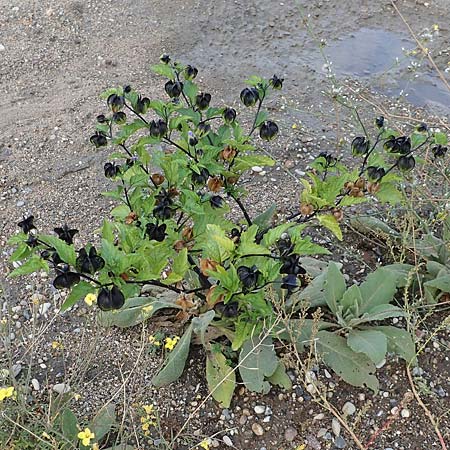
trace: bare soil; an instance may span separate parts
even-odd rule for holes
[[[418,83],[406,65],[387,71],[392,62],[360,73],[348,64],[358,64],[350,36],[362,29],[395,34],[407,44],[413,40],[389,1],[315,0],[308,2],[261,0],[256,1],[156,0],[41,1],[28,3],[0,0],[0,91],[2,95],[0,122],[0,243],[5,302],[1,314],[11,317],[13,325],[8,338],[13,363],[31,364],[32,378],[39,380],[41,391],[30,391],[34,401],[47,401],[54,383],[71,382],[82,396],[73,406],[83,416],[90,416],[111,398],[130,435],[140,432],[135,403],[156,403],[165,437],[176,434],[207,393],[204,377],[204,354],[194,350],[183,378],[167,388],[156,390],[148,382],[163,361],[150,353],[142,341],[159,326],[154,322],[131,330],[99,329],[93,313],[82,305],[70,314],[54,315],[64,298],[50,286],[50,279],[36,276],[14,282],[5,279],[9,270],[7,240],[22,217],[32,214],[43,231],[66,223],[80,230],[79,243],[91,239],[112,204],[100,194],[110,186],[101,169],[109,151],[95,151],[89,143],[96,116],[105,110],[97,95],[107,87],[128,83],[152,97],[163,95],[161,79],[148,70],[164,51],[199,68],[201,85],[213,94],[214,104],[236,104],[244,79],[253,74],[284,76],[286,90],[269,104],[269,110],[281,125],[281,136],[269,150],[280,163],[263,175],[253,174],[245,181],[250,193],[247,199],[257,213],[274,201],[292,211],[298,202],[298,178],[316,154],[324,150],[341,154],[349,148],[341,144],[359,130],[350,110],[334,102],[319,47],[320,39],[329,46],[331,60],[339,42],[347,43],[336,72],[343,90],[367,123],[382,112],[403,127],[425,120],[448,131],[448,113],[439,81],[424,59],[418,72],[424,93],[413,104],[383,95],[398,92],[394,79]],[[294,389],[289,393],[275,388],[266,397],[239,391],[229,411],[223,411],[210,399],[202,406],[181,434],[176,449],[193,448],[203,437],[215,435],[218,448],[227,448],[222,436],[228,436],[237,450],[292,449],[305,442],[310,449],[336,448],[329,415],[313,402],[293,370]],[[316,374],[329,386],[330,400],[339,411],[345,402],[352,401],[358,410],[350,421],[361,441],[368,442],[372,434],[390,422],[390,426],[380,431],[371,449],[427,450],[441,447],[431,424],[415,401],[408,403],[409,417],[393,417],[392,408],[399,406],[410,387],[402,363],[391,358],[379,372],[381,387],[379,395],[344,384],[318,366]],[[445,311],[420,324],[420,343],[426,343],[418,362],[423,371],[416,372],[424,401],[437,418],[447,443],[450,439],[449,404],[449,330],[445,328],[429,340],[433,329],[447,317]],[[450,58],[450,11],[447,0],[404,0],[396,3],[417,35],[438,23],[440,30],[429,44],[438,66],[445,68]],[[353,246],[332,245],[336,257],[343,261],[350,277],[360,276],[377,262],[377,249],[352,239]],[[52,307],[31,324],[32,297]],[[158,448],[156,442],[141,439],[137,443],[135,435],[129,439],[142,449]],[[253,410],[255,404],[269,407],[272,413],[259,416]],[[298,434],[292,442],[285,441],[285,430],[294,427]],[[264,434],[256,437],[251,428],[256,421],[263,426]],[[356,448],[348,434],[341,432],[347,449]],[[52,350],[51,341],[63,341],[64,351]],[[39,339],[30,340],[31,329],[40,332]],[[323,236],[324,243],[331,245],[331,238]],[[388,61],[393,55],[381,53]]]

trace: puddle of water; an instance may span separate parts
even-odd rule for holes
[[[428,108],[439,113],[450,113],[450,93],[438,76],[433,74],[418,73],[418,77],[408,71],[407,67],[413,57],[405,57],[403,49],[411,49],[415,47],[411,41],[400,34],[378,29],[363,28],[349,36],[334,42],[325,48],[325,52],[332,63],[332,70],[337,75],[351,76],[366,79],[370,79],[371,85],[384,94],[396,97],[407,94],[406,99],[414,105]]]

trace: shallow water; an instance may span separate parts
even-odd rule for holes
[[[410,50],[414,48],[414,43],[403,35],[379,29],[362,28],[347,37],[333,42],[325,48],[325,53],[331,61],[332,71],[339,76],[348,76],[370,80],[371,85],[380,92],[395,97],[405,96],[410,103],[418,106],[425,107],[439,113],[450,113],[450,93],[436,73],[426,73],[423,68],[427,66],[425,61],[417,72],[408,71],[408,65],[417,60],[410,56],[406,56],[404,50]]]

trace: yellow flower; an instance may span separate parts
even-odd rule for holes
[[[81,397],[81,395],[77,393],[76,392],[73,396],[73,398],[76,400],[74,401],[78,401]]]
[[[154,412],[154,405],[152,404],[148,405],[143,405],[143,408],[148,415],[153,414]]]
[[[94,302],[95,304],[97,300],[97,298],[96,294],[92,293],[90,293],[86,295],[84,299],[85,303],[89,306],[92,306]]]
[[[57,341],[53,341],[52,344],[52,348],[55,349],[63,349],[63,344],[61,342]]]
[[[43,433],[42,431],[42,437],[46,439],[50,439],[49,440],[51,439],[50,435],[44,431]]]
[[[152,334],[148,339],[150,344],[154,345],[155,346],[160,346],[161,344],[161,342],[157,340],[156,339]]]
[[[91,432],[92,431],[88,428],[85,428],[85,430],[81,432],[79,432],[77,436],[81,441],[84,446],[88,446],[90,445],[90,441],[95,438],[95,434]]]
[[[297,447],[296,446],[296,450],[304,450],[306,448],[306,444],[302,444]]]
[[[297,124],[294,123],[292,126],[292,129],[297,129]]]
[[[148,431],[150,426],[150,424],[146,422],[147,423],[143,423],[142,426],[142,430],[144,431]]]
[[[150,313],[153,309],[154,308],[153,305],[149,305],[147,306],[142,308],[143,312],[148,313]]]
[[[99,446],[98,443],[94,443],[91,448],[93,449],[91,450],[99,450]]]
[[[438,24],[434,24],[433,26],[433,30],[435,31],[439,31],[439,25]]]
[[[166,337],[165,342],[165,348],[169,350],[170,351],[172,351],[177,343],[180,339],[178,336],[173,337],[175,338]]]
[[[206,450],[209,450],[210,448],[210,444],[209,440],[204,440],[198,445],[202,448]]]
[[[2,401],[6,398],[8,398],[13,397],[15,393],[14,391],[14,387],[10,386],[12,387],[1,388],[0,391],[0,401]]]

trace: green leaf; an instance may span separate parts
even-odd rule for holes
[[[263,229],[269,225],[272,218],[275,212],[277,207],[276,203],[272,203],[270,207],[265,211],[253,219],[253,223],[257,225],[262,229]]]
[[[73,412],[70,409],[66,408],[61,412],[61,431],[65,438],[71,441],[75,441],[77,439],[77,435],[79,431],[77,418]]]
[[[355,352],[363,353],[368,356],[371,361],[375,364],[379,364],[385,357],[387,350],[387,338],[383,332],[371,330],[351,330],[347,338],[347,344]]]
[[[27,275],[37,271],[42,270],[49,271],[49,267],[47,262],[36,255],[32,255],[30,258],[17,268],[12,271],[9,275],[10,277],[14,277],[18,276]]]
[[[409,364],[416,365],[417,363],[415,345],[410,333],[406,330],[391,326],[377,326],[369,328],[372,330],[379,331],[385,334],[387,338],[388,351],[396,354],[406,361]]]
[[[335,262],[330,262],[327,272],[325,282],[324,289],[325,299],[328,306],[333,313],[336,314],[338,310],[338,305],[343,296],[346,289],[346,285],[344,277],[340,271],[338,266]]]
[[[373,363],[365,354],[354,352],[347,344],[345,338],[339,336],[327,331],[319,331],[317,334],[317,348],[325,363],[338,375],[346,382],[354,386],[362,387],[365,385],[377,393],[379,388],[379,384],[378,380],[374,374],[376,369]]]
[[[278,365],[278,361],[271,338],[268,337],[263,340],[259,338],[251,339],[245,342],[239,356],[239,372],[246,387],[253,392],[264,393],[268,393],[270,389],[270,383],[265,381],[265,377],[270,377],[275,371]]]
[[[113,427],[117,426],[115,410],[115,404],[109,403],[100,410],[90,423],[89,427],[94,434],[96,441],[99,441],[111,431]]]
[[[400,203],[403,199],[403,194],[397,188],[395,182],[381,182],[380,189],[375,195],[380,202],[385,203],[389,203],[393,205]]]
[[[65,311],[72,306],[78,301],[86,296],[87,294],[95,292],[96,288],[89,283],[85,281],[81,281],[73,287],[70,293],[64,302],[61,307],[61,312]]]
[[[76,253],[73,245],[68,244],[57,237],[53,236],[41,236],[40,239],[41,240],[55,249],[61,259],[66,263],[74,267],[76,263]]]
[[[359,216],[354,218],[350,220],[351,225],[359,231],[363,233],[372,232],[377,235],[393,237],[394,238],[399,238],[400,234],[383,221],[375,217],[371,216]]]
[[[346,321],[350,318],[354,318],[359,316],[359,309],[363,301],[362,298],[361,292],[358,285],[354,284],[348,288],[344,294],[340,303],[342,307],[342,315]]]
[[[157,63],[159,64],[153,65],[151,66],[151,70],[155,73],[170,79],[173,80],[175,79],[175,75],[173,70],[170,65],[162,63]]]
[[[407,314],[400,308],[396,306],[388,304],[383,304],[376,306],[369,311],[365,313],[360,317],[356,317],[348,322],[349,327],[353,327],[366,322],[385,320],[385,319],[393,317],[403,317]]]
[[[276,336],[280,339],[289,341],[294,344],[298,352],[302,353],[304,350],[314,344],[314,339],[318,331],[334,327],[334,324],[329,323],[322,321],[317,322],[312,319],[289,319],[287,325],[288,329],[284,326],[277,330]]]
[[[448,138],[446,134],[442,132],[435,132],[434,134],[434,138],[435,144],[439,144],[445,146],[448,144]]]
[[[281,388],[285,388],[283,389],[288,390],[292,389],[292,383],[289,377],[286,373],[286,370],[284,364],[280,361],[274,373],[266,379],[271,383],[271,384],[279,386]]]
[[[235,158],[234,169],[239,172],[247,170],[254,166],[258,166],[262,167],[267,166],[272,166],[275,164],[275,160],[267,156],[261,155],[244,155],[242,156],[238,156]]]
[[[189,352],[193,328],[191,323],[171,353],[170,353],[164,366],[151,380],[152,384],[156,387],[160,387],[169,384],[176,380],[182,375]]]
[[[121,127],[119,132],[113,140],[114,144],[118,145],[122,144],[132,135],[138,130],[143,128],[147,128],[149,126],[145,122],[140,119],[135,119],[132,123],[124,125]]]
[[[360,310],[360,314],[371,311],[375,306],[388,304],[392,301],[397,289],[397,275],[383,268],[381,268],[368,275],[365,281],[360,286],[361,293],[363,301]]]
[[[196,334],[200,335],[200,338],[203,345],[206,346],[205,337],[205,333],[209,325],[215,317],[215,310],[211,310],[204,313],[199,316],[192,319],[193,331]]]
[[[335,217],[331,214],[327,214],[323,215],[318,215],[316,216],[320,224],[321,225],[330,230],[338,239],[342,241],[343,239],[342,231],[340,227],[339,223]]]
[[[209,352],[207,356],[206,365],[206,377],[209,391],[210,391],[214,399],[219,403],[222,408],[229,408],[236,384],[236,378],[235,373],[230,366],[228,366],[225,356],[220,352]]]
[[[446,274],[438,277],[433,280],[428,281],[424,283],[424,286],[436,288],[444,292],[450,293],[450,274]]]
[[[188,98],[190,99],[191,103],[195,104],[196,97],[198,93],[199,90],[197,85],[191,81],[186,79],[183,83],[183,91]],[[198,124],[198,120],[196,123]]]
[[[11,262],[19,261],[24,259],[28,257],[32,253],[32,249],[24,242],[20,242],[17,247],[16,249],[10,257],[9,260]]]
[[[116,326],[122,328],[130,327],[138,324],[146,320],[154,315],[158,311],[165,308],[170,308],[181,309],[181,306],[176,304],[177,294],[170,291],[165,291],[153,297],[136,297],[127,299],[125,304],[120,310],[114,311],[99,311],[97,317],[98,323],[102,326],[107,327]]]
[[[232,350],[235,351],[239,350],[242,346],[256,331],[256,326],[252,323],[248,321],[244,320],[239,320],[235,326],[235,333],[234,338],[232,341]]]
[[[259,111],[256,117],[255,126],[258,127],[265,121],[268,119],[268,112],[266,111]]]

